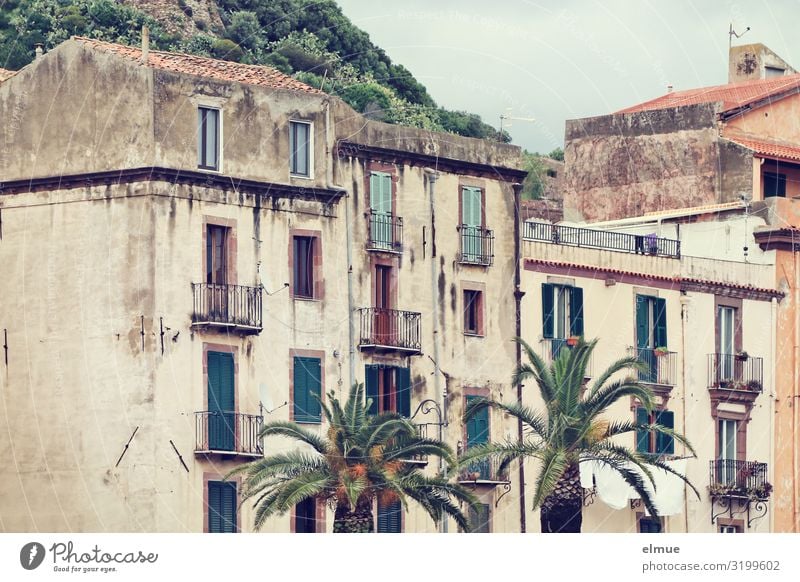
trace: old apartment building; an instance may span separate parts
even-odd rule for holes
[[[324,432],[317,397],[332,391],[343,398],[353,382],[364,382],[377,410],[396,410],[457,448],[516,434],[516,425],[494,413],[464,427],[459,418],[470,397],[517,398],[509,379],[514,366],[516,243],[514,185],[524,178],[517,147],[368,121],[338,100],[270,69],[73,38],[0,83],[0,266],[0,332],[4,343],[0,367],[0,453],[0,529],[7,531],[134,531],[153,532],[252,531],[252,507],[238,507],[239,483],[220,480],[234,466],[285,445],[255,436],[264,422],[288,418]],[[515,472],[502,476],[490,462],[461,477],[483,501],[483,512],[472,516],[482,531],[520,531],[519,481]],[[266,531],[331,531],[332,513],[324,505],[310,503],[269,521]],[[422,510],[376,507],[378,531],[427,532],[437,528]]]

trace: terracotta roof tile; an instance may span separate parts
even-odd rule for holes
[[[0,82],[5,81],[16,73],[15,71],[8,70],[1,68],[0,69]]]
[[[800,147],[780,144],[768,141],[750,139],[750,138],[731,137],[723,135],[724,138],[752,150],[759,155],[774,158],[786,159],[796,161],[800,161]]]
[[[794,89],[800,88],[800,73],[771,79],[759,80],[672,92],[657,98],[620,110],[615,113],[631,113],[678,107],[696,104],[722,102],[724,112]]]
[[[258,65],[250,65],[187,54],[150,50],[147,64],[157,69],[246,84],[318,94],[322,92],[270,67]],[[140,48],[116,44],[83,37],[72,37],[77,41],[97,50],[113,53],[132,61],[140,62],[142,53]]]

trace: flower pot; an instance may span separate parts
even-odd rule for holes
[[[567,338],[566,342],[568,346],[573,347],[577,345],[578,343],[578,338],[576,337],[569,337],[571,338]]]

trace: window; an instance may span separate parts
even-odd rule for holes
[[[213,170],[219,170],[220,134],[220,110],[212,108],[202,107],[198,107],[198,167],[202,169]]]
[[[290,121],[290,173],[295,176],[309,177],[311,174],[311,122]]]
[[[581,337],[584,333],[583,308],[583,290],[579,287],[557,284],[542,284],[543,333],[543,337],[550,340],[551,352],[551,357],[555,359],[567,344],[566,339],[570,337]]]
[[[370,241],[375,248],[388,250],[392,250],[394,246],[392,206],[392,177],[389,173],[371,172],[370,177]]]
[[[732,525],[722,525],[720,526],[719,527],[719,533],[741,533],[741,529],[740,526]]]
[[[466,448],[470,448],[474,446],[484,444],[489,442],[489,407],[484,407],[478,412],[472,415],[466,425]],[[467,467],[466,472],[475,476],[476,480],[487,480],[491,478],[491,470],[490,459],[477,460]],[[482,397],[478,396],[470,395],[465,398],[465,411],[471,402]]]
[[[661,520],[658,518],[642,516],[639,520],[639,533],[662,533],[662,527]]]
[[[229,228],[222,226],[208,224],[206,232],[206,283],[211,284],[227,284],[228,247]]]
[[[639,381],[657,384],[659,377],[659,359],[655,348],[667,348],[666,300],[658,297],[636,294],[636,325],[635,332],[636,336],[637,356],[645,365],[646,369],[638,371]]]
[[[717,324],[718,346],[719,359],[718,370],[719,380],[725,380],[732,379],[734,370],[735,343],[736,309],[732,307],[724,306],[719,306],[717,313]]]
[[[470,533],[491,533],[490,524],[491,515],[490,512],[490,505],[481,503],[477,505],[477,509],[470,508],[467,516],[470,529]]]
[[[294,281],[293,292],[294,297],[307,298],[314,298],[314,285],[315,281],[314,272],[315,248],[315,237],[307,236],[295,236],[293,239],[293,279]]]
[[[463,294],[464,302],[464,333],[472,335],[483,335],[483,293],[478,290],[464,290]]]
[[[765,79],[769,79],[784,76],[785,72],[785,69],[777,67],[765,66]]]
[[[785,197],[786,193],[786,175],[784,174],[764,172],[764,198],[771,197]]]
[[[296,422],[307,423],[321,423],[321,405],[320,400],[322,392],[321,359],[310,357],[293,357],[293,417]]]
[[[317,498],[311,497],[302,501],[295,506],[295,527],[294,529],[295,533],[317,533],[317,518],[316,514],[317,504]]]
[[[238,532],[237,523],[237,486],[236,482],[208,481],[208,524],[207,531],[210,533],[234,533]]]
[[[483,194],[481,188],[467,187],[462,187],[461,206],[461,213],[462,261],[470,263],[480,262],[485,254],[484,250],[483,223],[483,213],[482,202]]]
[[[212,451],[235,451],[235,370],[233,353],[223,352],[208,351],[206,359],[208,383],[207,388],[207,403],[208,407],[207,424],[207,431],[208,449]]]
[[[382,504],[379,500],[377,508],[377,533],[402,533],[402,506],[400,500],[386,504]]]
[[[409,417],[411,413],[410,407],[411,385],[409,368],[379,365],[367,365],[365,369],[366,383],[366,395],[368,399],[372,399],[368,413],[373,415],[385,412],[395,412],[405,417]]]
[[[636,448],[638,452],[646,454],[657,455],[670,455],[674,454],[674,440],[671,436],[644,429],[638,429],[636,432]],[[646,409],[638,406],[635,411],[636,417],[636,423],[640,425],[653,424],[657,424],[670,429],[674,429],[674,412],[666,410],[659,410],[648,413]]]

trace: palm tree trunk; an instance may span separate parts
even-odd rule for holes
[[[542,533],[580,533],[582,524],[583,493],[580,484],[579,469],[578,464],[569,466],[550,495],[545,498],[542,504],[540,514]]]
[[[371,503],[359,502],[354,512],[347,502],[337,504],[334,518],[333,533],[374,533],[374,522]]]

